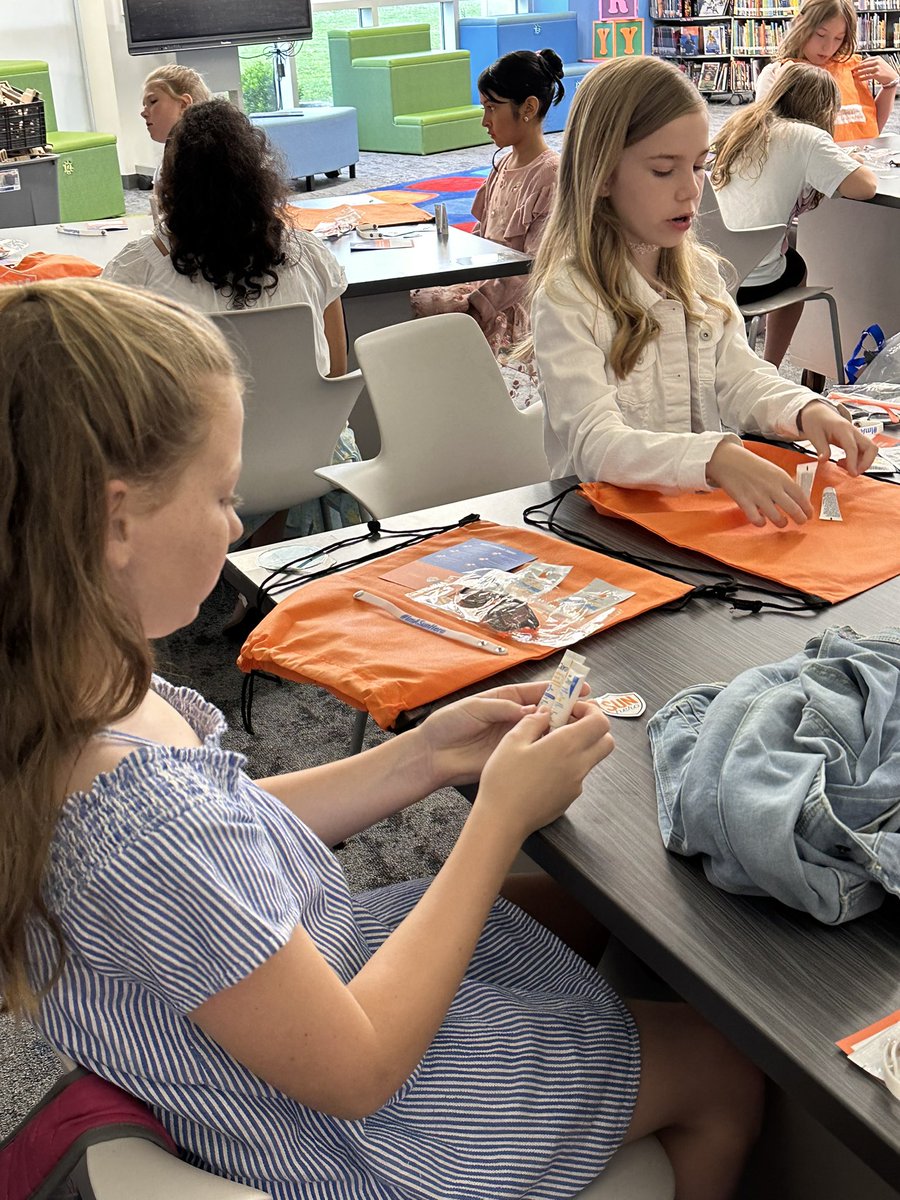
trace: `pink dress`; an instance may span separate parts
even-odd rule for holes
[[[555,151],[548,149],[526,166],[513,169],[508,167],[509,153],[500,159],[474,198],[472,211],[478,222],[474,230],[477,235],[524,253],[535,255],[550,212],[556,188],[559,158]],[[529,315],[524,303],[528,282],[527,274],[437,288],[417,289],[410,294],[416,317],[457,310],[468,313],[479,322],[494,353],[500,354],[530,332]]]

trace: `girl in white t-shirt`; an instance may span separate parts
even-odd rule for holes
[[[795,216],[816,206],[822,198],[837,195],[857,199],[870,199],[877,190],[876,176],[833,141],[834,120],[841,104],[840,91],[830,75],[815,65],[786,63],[765,97],[726,122],[713,145],[716,160],[710,175],[726,226],[736,230],[775,224],[789,224]],[[744,281],[736,296],[739,305],[763,300],[806,282],[808,268],[799,253],[786,243],[773,249]],[[769,312],[766,321],[765,359],[778,367],[783,359],[803,310],[802,302]]]
[[[313,312],[317,366],[322,376],[340,376],[347,371],[347,344],[341,297],[347,286],[344,272],[331,252],[313,235],[289,226],[284,207],[288,187],[278,170],[278,161],[263,131],[253,126],[243,113],[224,99],[188,106],[168,137],[158,189],[161,220],[153,232],[127,244],[103,270],[104,279],[153,291],[205,312],[305,303]],[[266,515],[244,513],[244,525],[256,545],[285,536],[285,514]],[[309,502],[291,509],[286,528],[295,537],[322,528],[319,502]],[[341,433],[333,462],[360,458],[350,426]],[[355,505],[340,508],[348,524],[360,518]]]
[[[695,241],[690,229],[699,208],[709,150],[708,108],[696,88],[670,63],[644,56],[618,59],[588,74],[575,93],[563,145],[555,204],[533,268],[532,336],[544,394],[545,446],[553,478],[569,475],[631,487],[682,491],[723,488],[755,525],[803,523],[813,510],[788,473],[745,449],[733,430],[789,439],[810,438],[820,456],[827,459],[831,442],[847,451],[846,467],[854,475],[870,466],[876,447],[816,394],[783,378],[749,349],[739,311],[725,289],[715,257]]]

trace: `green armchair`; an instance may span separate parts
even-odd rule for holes
[[[56,117],[48,64],[42,61],[0,60],[0,77],[21,89],[34,88],[40,92],[44,105],[48,144],[59,157],[57,165],[59,190],[60,220],[65,223],[122,215],[125,208],[115,135],[104,133],[59,131],[56,127]]]
[[[431,50],[428,24],[329,31],[328,37],[334,104],[357,109],[360,149],[371,151],[426,154],[487,143],[489,139],[481,125],[482,109],[470,100],[469,51]]]

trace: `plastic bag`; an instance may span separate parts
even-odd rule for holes
[[[882,346],[857,378],[859,382],[867,384],[882,383],[900,383],[900,332],[882,341]]]

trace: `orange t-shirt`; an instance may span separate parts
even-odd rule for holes
[[[879,136],[874,98],[868,85],[856,79],[852,71],[862,60],[862,56],[857,54],[845,61],[836,61],[824,67],[836,82],[841,94],[841,107],[835,120],[834,140],[839,143],[853,142],[861,138]]]

